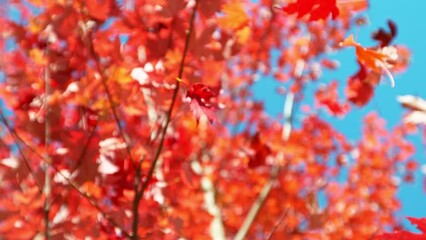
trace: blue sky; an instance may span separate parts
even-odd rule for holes
[[[395,42],[407,45],[412,51],[412,62],[407,72],[401,75],[396,76],[396,86],[394,89],[387,87],[380,87],[375,100],[383,117],[388,121],[389,125],[393,125],[401,118],[401,114],[404,112],[395,100],[397,95],[411,94],[426,98],[426,78],[424,72],[426,68],[426,25],[421,20],[421,16],[426,15],[426,1],[422,0],[402,1],[382,1],[376,0],[371,2],[371,8],[369,13],[371,24],[368,30],[369,32],[378,26],[384,25],[387,19],[392,19],[398,26],[398,35]],[[423,188],[423,179],[425,176],[419,170],[416,175],[416,184],[404,184],[399,193],[399,197],[403,204],[403,208],[401,214],[405,216],[422,217],[426,217],[426,194]],[[416,159],[422,164],[426,164],[426,154],[424,144],[421,143],[420,136],[413,137],[417,147]]]
[[[334,126],[353,140],[360,139],[363,116],[369,112],[375,110],[386,120],[388,129],[393,127],[401,118],[405,111],[396,100],[396,96],[410,94],[426,98],[426,79],[425,75],[426,65],[426,25],[422,20],[421,16],[426,14],[426,1],[420,0],[403,1],[399,0],[388,1],[378,0],[370,0],[370,7],[366,15],[370,22],[358,30],[358,41],[364,46],[374,45],[371,39],[371,33],[381,27],[387,29],[387,20],[390,19],[398,25],[398,34],[394,43],[408,46],[412,52],[412,60],[409,68],[406,72],[395,76],[396,85],[394,89],[388,84],[382,84],[376,88],[374,99],[365,107],[361,109],[356,108],[343,119],[327,118]],[[403,206],[399,216],[426,217],[426,194],[423,188],[423,180],[425,176],[418,170],[415,176],[417,181],[413,184],[402,184],[398,196]],[[265,100],[266,109],[270,115],[276,116],[281,113],[284,100],[283,96],[275,94],[275,88],[278,84],[267,78],[255,83],[255,98]],[[355,61],[355,54],[353,50],[348,49],[330,57],[340,61],[340,69],[336,71],[325,72],[321,80],[327,82],[333,79],[339,80],[343,88],[348,77],[357,71],[358,67]],[[416,144],[417,150],[415,158],[419,161],[419,165],[426,164],[426,150],[419,134],[410,138]],[[415,230],[405,219],[404,224],[411,230]]]

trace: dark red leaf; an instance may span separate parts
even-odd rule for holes
[[[259,133],[256,133],[251,139],[250,147],[253,152],[250,157],[248,165],[250,168],[254,168],[265,165],[265,159],[266,161],[267,156],[271,154],[271,150],[262,140]]]
[[[390,44],[397,34],[397,27],[395,23],[393,21],[389,20],[388,19],[389,32],[382,28],[380,28],[372,34],[372,38],[375,40],[380,42],[380,46],[383,47],[387,46]]]

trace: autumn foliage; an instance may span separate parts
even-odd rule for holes
[[[400,232],[402,219],[395,214],[402,207],[396,196],[398,188],[397,176],[411,182],[417,166],[412,157],[415,149],[406,137],[416,131],[416,123],[404,121],[392,129],[386,128],[386,122],[375,111],[366,115],[362,126],[347,126],[362,131],[360,140],[349,139],[326,120],[332,117],[343,117],[353,109],[363,107],[369,103],[381,81],[394,82],[393,76],[404,71],[411,56],[407,48],[393,43],[398,30],[395,22],[371,34],[376,44],[368,47],[357,41],[356,31],[365,21],[363,13],[368,7],[368,0],[338,0],[252,1],[230,0],[25,0],[10,1],[1,10],[0,68],[2,75],[0,94],[3,104],[1,113],[0,172],[0,239],[15,239],[181,239],[423,239]],[[254,100],[252,85],[268,76],[279,83],[284,115],[276,117],[267,114],[261,101]],[[353,49],[353,60],[359,64],[359,70],[344,79],[333,80],[323,76],[321,71],[338,69],[339,65],[330,53]],[[316,88],[314,104],[305,102],[307,86]],[[425,233],[425,220],[409,219]]]

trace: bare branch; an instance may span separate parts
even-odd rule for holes
[[[47,61],[45,68],[45,73],[44,77],[45,85],[45,100],[44,104],[45,116],[45,146],[44,161],[42,164],[42,168],[44,168],[45,176],[45,181],[43,191],[45,197],[43,209],[44,211],[44,224],[45,222],[44,235],[46,240],[50,240],[49,221],[49,217],[51,201],[51,187],[52,189],[51,182],[50,173],[49,173],[51,162],[49,154],[50,136],[50,131],[49,112],[50,114],[49,102],[48,102],[51,89],[50,88],[49,62]],[[46,46],[45,53],[45,57],[48,57],[48,49]]]

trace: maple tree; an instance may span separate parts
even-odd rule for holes
[[[398,185],[394,177],[403,174],[405,181],[411,181],[417,164],[412,158],[415,148],[406,138],[415,131],[417,122],[403,121],[391,130],[386,128],[384,119],[374,112],[365,116],[361,139],[353,142],[322,117],[321,110],[332,116],[344,116],[355,107],[363,107],[370,101],[379,82],[386,76],[394,86],[393,75],[406,70],[410,57],[409,49],[392,43],[397,32],[397,24],[389,21],[389,31],[380,29],[371,36],[378,44],[366,48],[351,34],[366,21],[360,14],[368,8],[368,0],[307,0],[285,1],[261,0],[256,2],[235,0],[69,0],[14,0],[1,9],[0,67],[3,74],[0,95],[4,105],[1,112],[0,189],[0,236],[6,239],[137,239],[141,238],[160,239],[362,239],[400,236],[383,233],[400,229],[400,219],[395,215],[401,205],[396,197]],[[253,99],[253,82],[264,76],[271,76],[281,84],[283,115],[277,118],[267,115],[262,102]],[[326,54],[355,47],[354,59],[359,63],[359,70],[351,76],[319,87],[319,82],[326,82],[320,70],[339,68],[338,63]],[[303,106],[306,86],[318,87],[312,107]],[[409,219],[424,231],[424,220]],[[339,85],[346,85],[345,96],[339,96]]]

